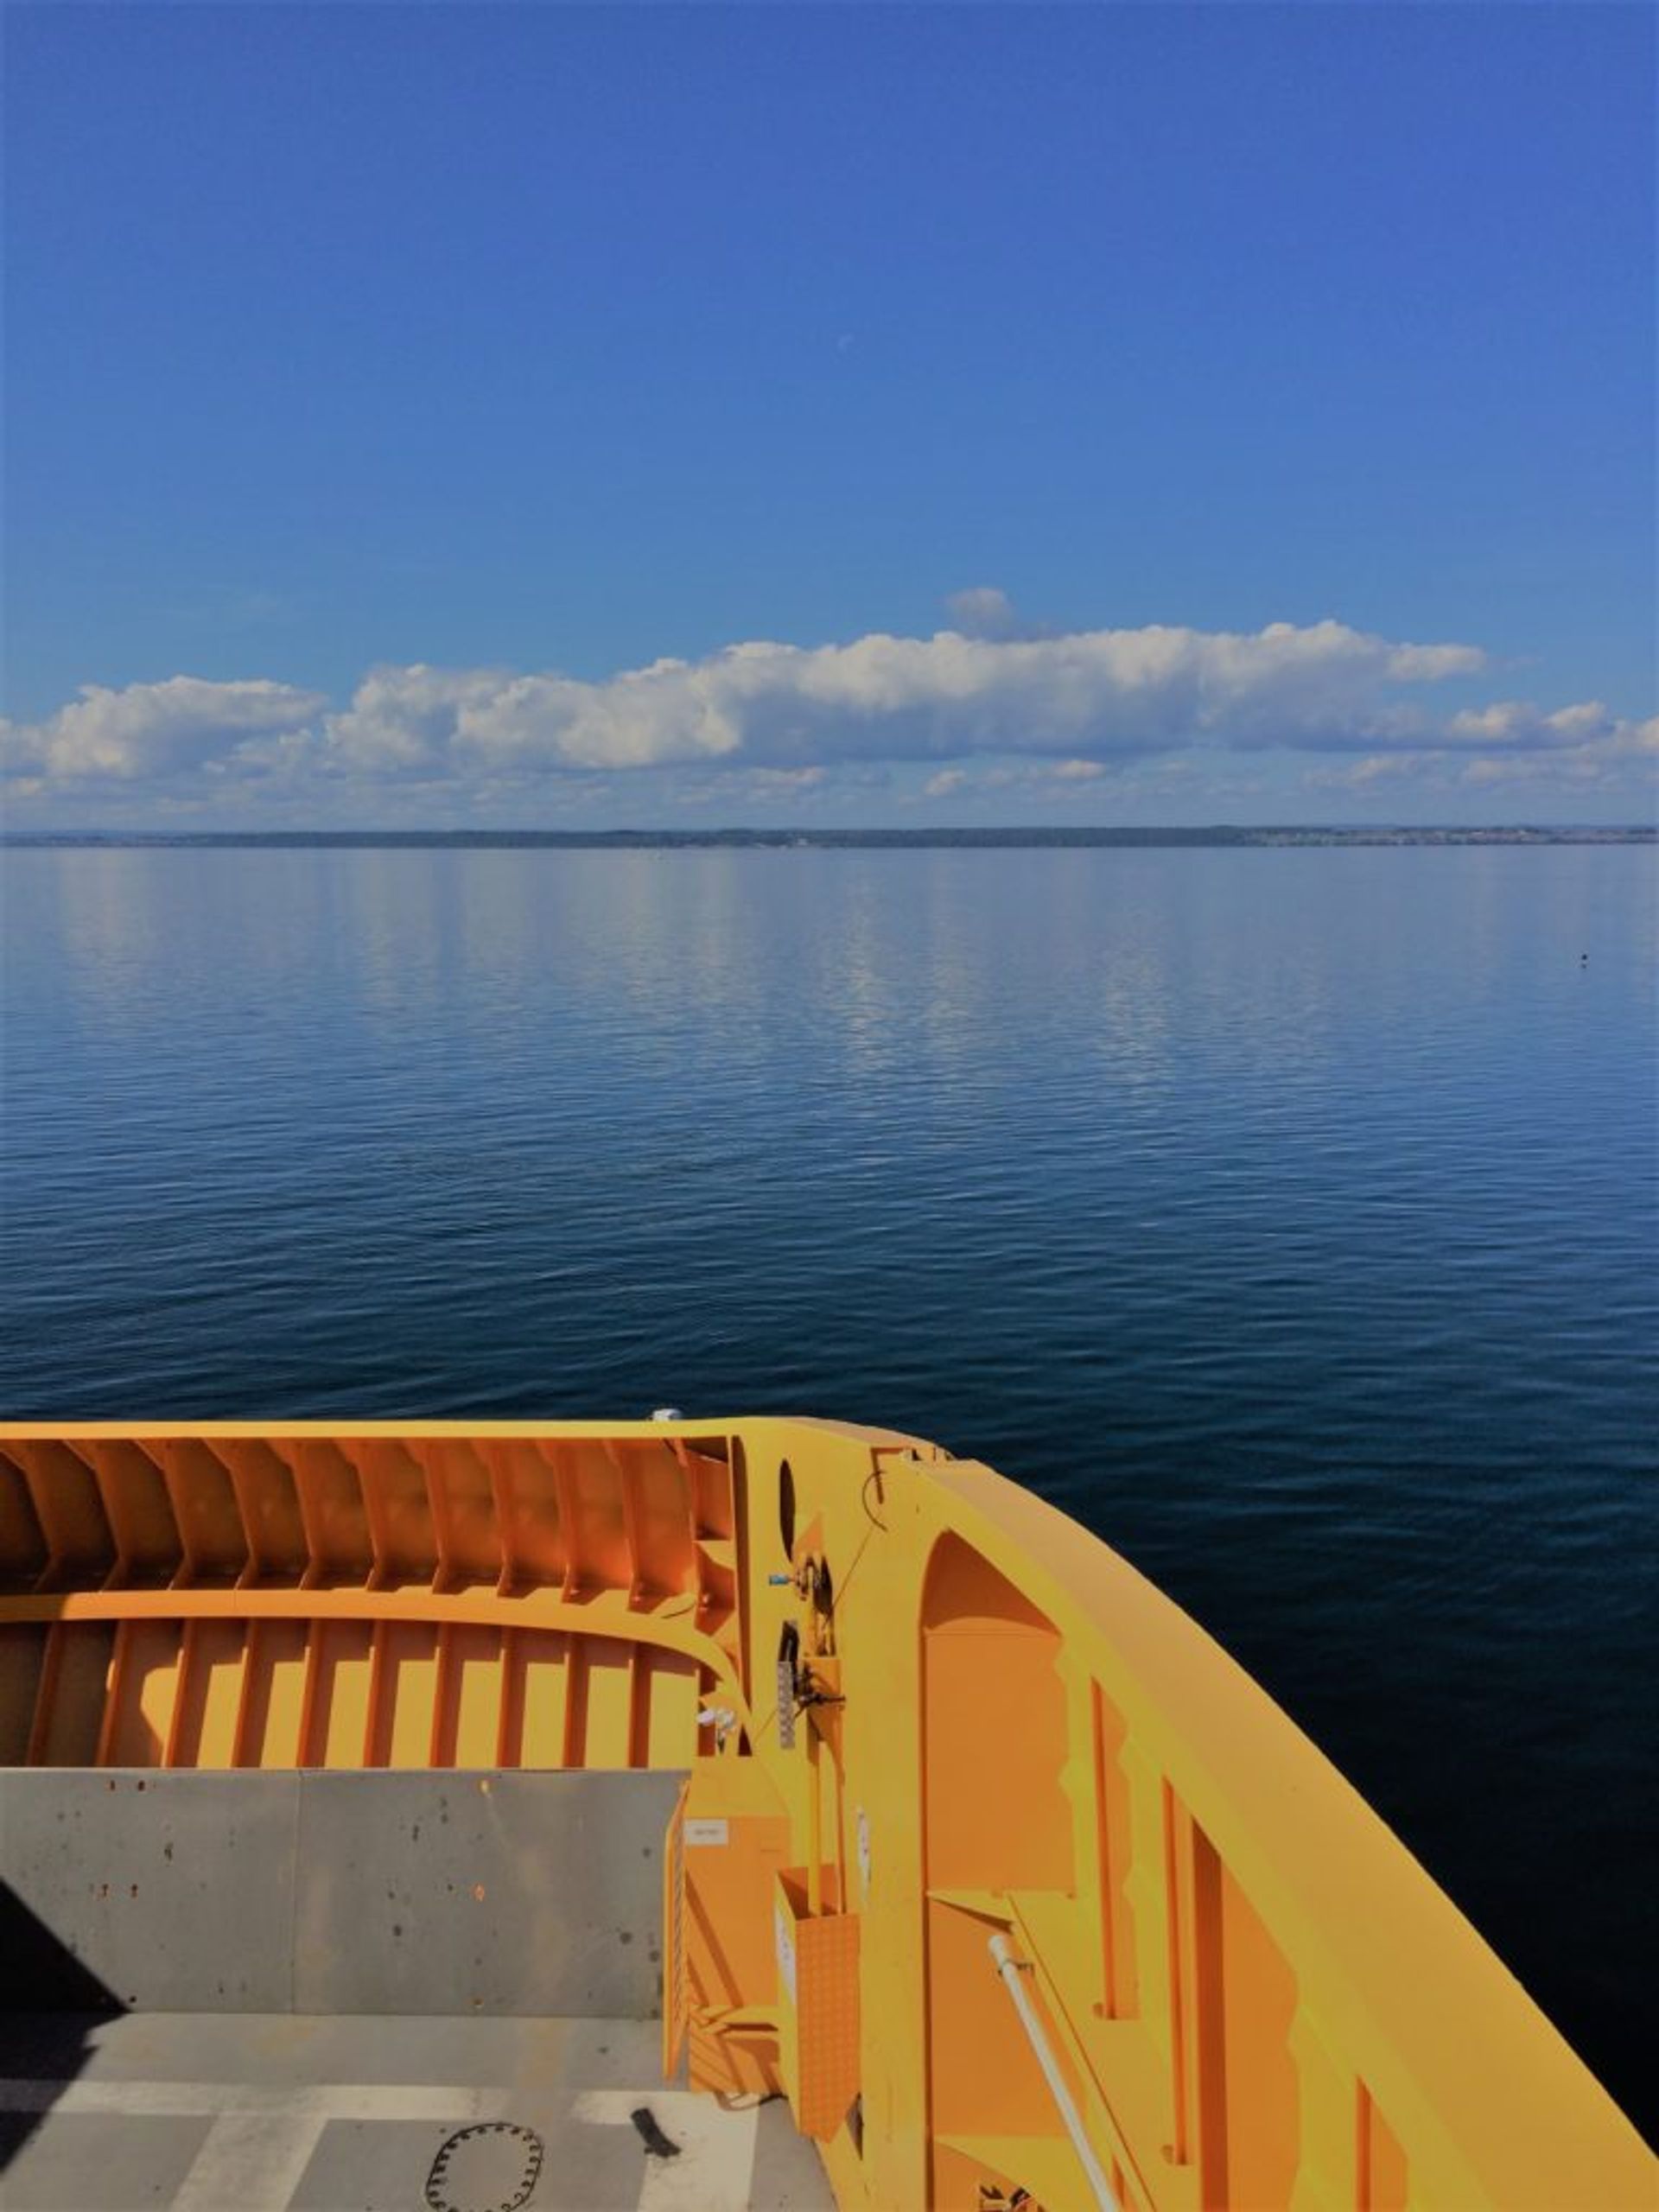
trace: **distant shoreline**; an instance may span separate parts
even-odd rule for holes
[[[1182,848],[1268,849],[1360,847],[1650,845],[1659,842],[1659,825],[1542,825],[1341,827],[1309,825],[1221,827],[854,830],[766,829],[576,830],[410,830],[0,833],[0,849],[534,849],[613,850],[747,849],[997,849]]]

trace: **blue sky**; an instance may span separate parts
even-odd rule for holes
[[[1649,820],[1654,803],[1654,13],[1603,6],[122,6],[8,8],[7,828],[615,823]]]

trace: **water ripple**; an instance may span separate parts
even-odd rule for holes
[[[1632,2105],[1656,1971],[1646,1843],[1658,1821],[1651,1730],[1656,1341],[1655,879],[1645,851],[1560,849],[1329,853],[10,852],[5,856],[3,1404],[12,1414],[630,1414],[652,1404],[824,1412],[917,1429],[1044,1489],[1139,1560],[1224,1639],[1353,1774]]]

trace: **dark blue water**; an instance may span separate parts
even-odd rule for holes
[[[1654,2014],[1656,1414],[1656,875],[1651,849],[1554,848],[1319,851],[12,851],[5,855],[3,1410],[12,1415],[637,1414],[654,1407],[816,1411],[920,1431],[1047,1491],[1140,1563],[1224,1640],[1343,1765],[1484,1930],[1629,2108],[1655,2121],[1637,2051]]]

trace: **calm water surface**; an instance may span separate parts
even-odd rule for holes
[[[16,851],[5,855],[3,1411],[15,1416],[639,1414],[652,1407],[814,1411],[920,1431],[1048,1492],[1152,1573],[1254,1670],[1395,1824],[1651,2133],[1656,2110],[1637,2050],[1654,2023],[1656,1252],[1656,880],[1650,849],[1296,851]]]

